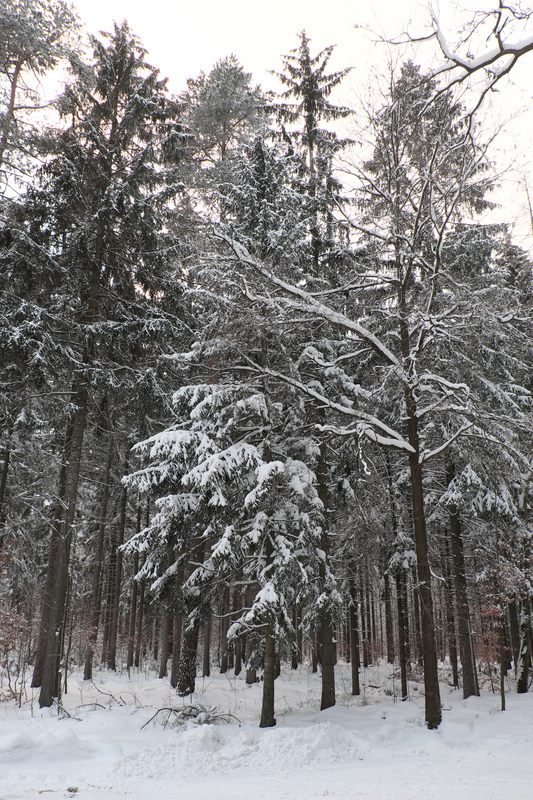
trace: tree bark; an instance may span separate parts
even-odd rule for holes
[[[123,557],[121,548],[124,542],[127,517],[127,490],[125,486],[121,493],[120,514],[116,540],[115,557],[115,571],[112,598],[109,644],[108,661],[108,668],[116,672],[117,635],[118,633],[118,624],[120,609],[120,601],[122,578],[122,567]],[[127,462],[124,470],[127,471]]]
[[[11,79],[8,104],[3,116],[2,132],[0,138],[0,172],[3,168],[5,154],[9,141],[9,136],[15,116],[15,109],[18,85],[25,59],[21,58],[15,63]]]
[[[229,620],[228,613],[230,609],[230,593],[227,587],[223,595],[222,610],[222,614],[220,622],[220,639],[222,651],[220,666],[220,673],[223,674],[227,672],[228,666],[228,645],[227,634],[229,627]]]
[[[51,536],[57,536],[57,562],[49,562],[48,569],[52,574],[47,636],[39,701],[40,708],[52,705],[54,697],[58,695],[58,679],[63,633],[70,553],[79,479],[81,458],[86,421],[88,398],[87,378],[82,371],[74,376],[71,394],[71,401],[75,408],[67,427],[63,450],[59,484],[59,497],[64,510]]]
[[[194,693],[195,689],[196,671],[196,663],[199,632],[199,626],[195,625],[192,629],[187,629],[183,635],[176,687],[178,695],[183,697]]]
[[[388,663],[393,664],[395,660],[394,633],[390,584],[390,579],[387,571],[384,575],[384,599],[385,621],[386,635],[387,657]]]
[[[90,625],[87,638],[84,672],[84,680],[92,680],[92,675],[93,658],[96,647],[101,608],[102,588],[102,570],[105,532],[107,520],[108,505],[110,490],[110,478],[113,455],[114,441],[111,437],[107,455],[99,514],[99,519],[95,550],[91,588],[89,617]]]
[[[331,611],[327,605],[322,605],[318,613],[318,627],[319,657],[321,668],[321,705],[319,709],[324,710],[335,705],[335,673],[334,669],[336,662],[336,643],[334,639]],[[322,587],[326,587],[329,554],[329,508],[328,469],[325,443],[321,440],[317,471],[318,495],[323,504],[324,516],[321,534],[321,546],[324,556],[320,563],[319,574]]]
[[[352,695],[356,696],[360,696],[360,683],[359,676],[360,664],[359,641],[358,609],[357,604],[357,593],[355,587],[352,585],[351,594],[351,601],[349,611],[350,639],[350,659],[351,665]]]
[[[415,452],[409,454],[415,539],[418,571],[423,659],[425,696],[425,718],[427,727],[432,730],[438,727],[442,719],[435,638],[433,604],[424,503],[422,472],[420,461],[420,450],[418,434],[418,419],[411,405],[411,396],[409,392],[408,415],[409,441]]]
[[[262,703],[261,715],[259,727],[263,728],[268,727],[272,727],[276,725],[276,720],[274,714],[274,701],[275,691],[274,687],[276,666],[276,659],[275,640],[273,628],[271,624],[266,626],[263,680]]]
[[[405,570],[400,569],[396,575],[398,626],[399,652],[401,691],[401,700],[404,701],[408,699],[408,666],[410,658],[409,649],[409,622],[407,604],[407,583]]]
[[[172,653],[171,672],[170,683],[173,689],[177,687],[181,646],[182,620],[181,615],[175,613],[173,618],[172,639]]]
[[[256,670],[249,668],[249,664],[253,654],[253,637],[248,634],[246,638],[245,656],[246,666],[245,681],[247,685],[252,685],[258,681]]]
[[[510,629],[511,646],[515,677],[517,673],[520,649],[520,631],[519,626],[517,605],[514,601],[508,604],[508,608]]]
[[[520,646],[517,675],[517,692],[520,694],[527,693],[529,686],[529,674],[531,663],[531,601],[528,599],[523,601],[520,616]]]
[[[167,676],[167,667],[169,655],[169,645],[170,623],[170,614],[168,610],[164,610],[161,616],[160,629],[159,660],[159,678],[161,679]]]
[[[363,589],[361,586],[360,593],[361,628],[363,657],[363,667],[366,669],[369,665],[369,649],[368,644],[367,621],[365,606],[365,594]]]
[[[449,506],[450,535],[454,580],[460,650],[460,656],[463,680],[463,698],[479,695],[475,671],[475,660],[471,633],[470,614],[467,591],[463,546],[461,527],[459,512],[456,506]],[[447,480],[449,484],[454,477],[455,473],[454,467],[450,464],[447,469]]]
[[[295,641],[293,641],[291,651],[291,669],[294,670],[298,669],[299,664],[298,641],[298,628],[299,624],[298,615],[298,610],[296,606],[294,606],[292,615],[293,619],[293,624],[295,635]]]
[[[451,576],[448,547],[446,547],[446,553],[443,558],[443,573],[445,580],[445,591],[446,621],[449,659],[452,670],[452,678],[454,688],[459,688],[458,660],[454,608]]]
[[[507,673],[508,664],[507,651],[507,647],[505,631],[505,616],[503,607],[500,607],[499,628],[500,661],[500,689],[501,711],[506,711],[505,682],[505,677]]]
[[[0,532],[4,525],[6,514],[6,494],[7,482],[9,471],[11,455],[11,438],[12,432],[9,432],[8,437],[8,441],[4,449],[2,457],[2,468],[0,476]],[[3,546],[4,540],[0,535],[0,550]]]
[[[134,667],[138,669],[140,665],[144,626],[145,588],[145,582],[143,578],[139,584],[139,595],[138,610],[136,624],[136,637],[134,653]]]
[[[211,645],[211,614],[209,611],[204,625],[203,648],[203,677],[209,677],[210,673],[211,655],[210,651]]]

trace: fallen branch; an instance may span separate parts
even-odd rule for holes
[[[165,728],[173,716],[175,724],[182,725],[191,720],[198,724],[212,724],[221,721],[229,724],[233,719],[240,726],[241,722],[237,717],[230,713],[219,712],[217,708],[208,709],[200,705],[188,705],[181,708],[167,707],[163,707],[157,710],[141,727],[142,730],[159,717],[160,714],[167,714],[162,727]]]

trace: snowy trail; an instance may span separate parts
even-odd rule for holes
[[[141,731],[141,727],[160,705],[181,705],[166,681],[138,674],[131,679],[99,672],[97,680],[102,689],[124,698],[128,705],[118,706],[76,677],[65,704],[80,720],[42,714],[29,704],[19,709],[8,703],[0,705],[0,799],[7,800],[78,797],[82,800],[176,800],[228,800],[246,796],[258,800],[319,800],[451,800],[530,800],[533,789],[533,697],[508,694],[508,711],[500,714],[498,696],[489,694],[463,702],[460,694],[443,685],[444,721],[438,732],[428,732],[423,725],[422,697],[402,705],[378,690],[369,688],[364,702],[342,694],[349,670],[342,664],[338,669],[340,694],[338,707],[321,713],[316,711],[319,680],[304,669],[297,674],[286,671],[276,683],[279,713],[277,728],[263,731],[256,727],[262,687],[246,687],[243,681],[217,675],[198,691],[195,701],[236,714],[243,724],[188,725],[166,729],[155,723]],[[104,709],[74,708],[93,701],[111,706]],[[367,680],[374,684],[383,674]]]

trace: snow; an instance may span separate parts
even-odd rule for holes
[[[349,693],[350,665],[337,665],[338,706],[323,712],[317,712],[321,681],[304,666],[296,672],[286,669],[276,683],[277,727],[260,730],[257,725],[261,700],[261,684],[246,687],[243,679],[217,673],[208,679],[199,679],[194,702],[235,715],[242,723],[166,726],[155,722],[140,730],[159,707],[187,705],[191,699],[179,700],[167,682],[144,672],[119,675],[98,671],[95,681],[101,691],[111,693],[118,702],[83,681],[79,673],[72,675],[64,703],[72,717],[58,718],[57,712],[38,710],[37,691],[28,689],[28,699],[20,709],[11,701],[0,703],[0,797],[4,800],[77,797],[83,800],[141,800],[181,798],[193,800],[233,800],[237,797],[285,800],[448,800],[452,797],[474,800],[525,800],[532,795],[533,695],[507,694],[507,712],[499,712],[499,697],[489,691],[463,702],[461,694],[443,683],[444,722],[436,733],[424,728],[422,690],[410,683],[411,701],[402,704],[386,693],[396,689],[383,663],[362,673],[363,696],[353,699]]]

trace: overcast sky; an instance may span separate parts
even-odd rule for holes
[[[406,30],[416,34],[428,27],[428,0],[266,0],[186,0],[74,0],[73,4],[90,33],[111,29],[114,21],[127,20],[148,51],[148,59],[168,78],[171,91],[181,91],[188,79],[210,69],[216,60],[234,52],[247,71],[266,88],[273,88],[274,82],[268,71],[281,68],[281,56],[297,46],[297,34],[304,28],[311,39],[313,52],[333,43],[336,47],[331,62],[332,70],[351,65],[353,69],[345,85],[342,101],[355,105],[377,84],[375,76],[385,71],[388,59],[400,56],[398,51],[377,43],[374,33],[392,37]],[[491,98],[488,122],[493,127],[497,121],[505,124],[505,131],[495,152],[500,168],[506,173],[502,187],[508,222],[510,214],[521,220],[517,236],[530,248],[533,241],[528,225],[527,204],[523,180],[525,175],[533,193],[533,80],[533,53],[518,64],[504,90]],[[433,7],[440,6],[439,15],[450,32],[468,18],[469,9],[493,6],[495,0],[461,0],[461,7],[467,10],[462,17],[456,10],[457,4],[451,0],[433,1]],[[418,60],[437,59],[434,48],[425,46],[416,53]]]
[[[173,88],[182,88],[186,78],[208,70],[216,60],[233,52],[256,79],[263,81],[269,70],[280,67],[280,56],[296,46],[296,35],[304,28],[317,49],[332,44],[338,45],[336,60],[347,59],[350,64],[361,62],[371,54],[366,37],[356,30],[356,25],[369,25],[397,32],[412,15],[422,16],[425,6],[414,0],[380,0],[378,17],[370,0],[272,0],[190,0],[183,2],[164,0],[77,0],[74,4],[91,32],[110,28],[114,20],[127,19],[148,50],[152,61],[171,81]]]

